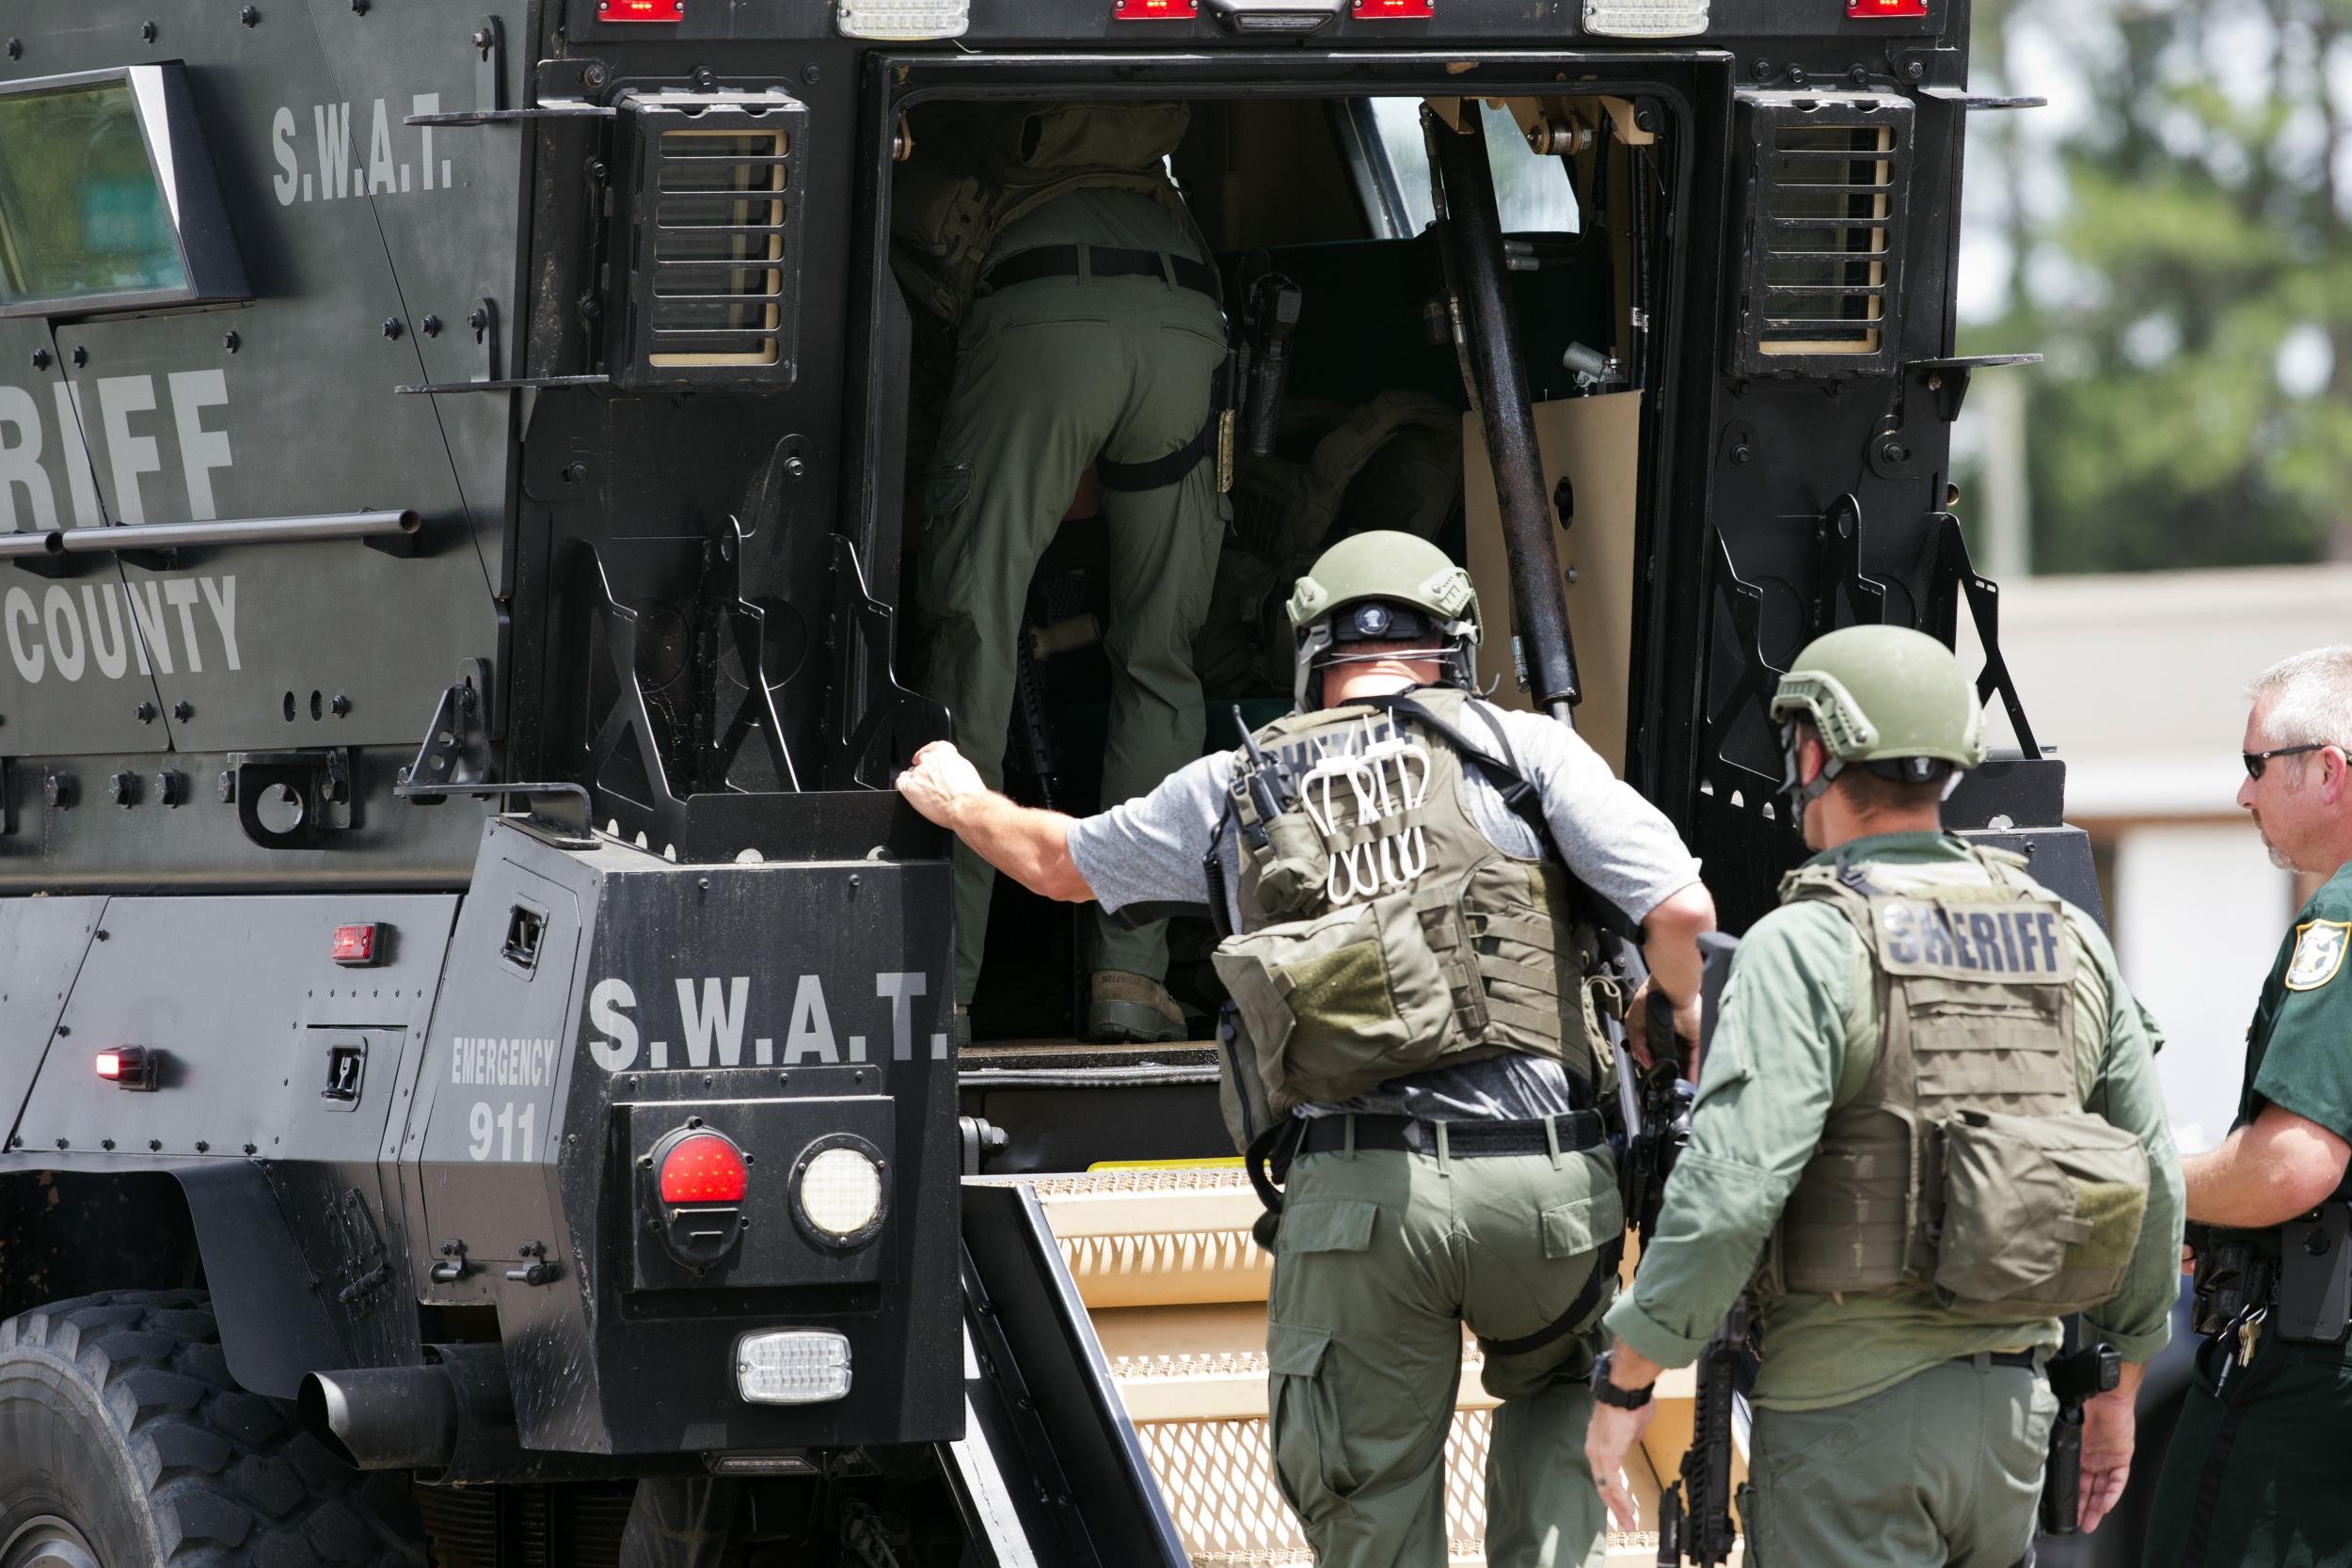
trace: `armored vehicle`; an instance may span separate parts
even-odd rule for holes
[[[1825,626],[1875,619],[1976,636],[2020,746],[1952,807],[2090,903],[2089,860],[1999,659],[1993,587],[1971,569],[1948,477],[1949,428],[1982,360],[1952,354],[1963,130],[1971,113],[1964,0],[80,0],[0,24],[0,1567],[427,1562],[754,1562],[1106,1564],[1303,1560],[1263,1454],[1263,1258],[1216,1113],[1214,1047],[1079,1045],[1069,912],[1002,892],[976,1046],[956,1047],[946,846],[888,787],[945,713],[904,687],[910,546],[943,338],[891,271],[894,171],[920,157],[927,103],[1182,101],[1191,121],[1168,166],[1216,257],[1231,316],[1269,276],[1295,290],[1270,439],[1234,454],[1233,519],[1213,618],[1218,712],[1286,701],[1288,646],[1265,612],[1303,550],[1443,477],[1416,523],[1470,566],[1489,610],[1486,677],[1573,722],[1686,831],[1735,929],[1764,909],[1794,849],[1765,702],[1777,664]],[[1097,806],[1102,547],[1081,498],[1034,587],[1014,788],[1076,811]],[[1471,1377],[1455,1424],[1453,1538],[1475,1559],[1485,1407]],[[1317,445],[1356,419],[1369,448],[1318,471]],[[1661,1476],[1681,1446],[1671,1408],[1650,1442]]]

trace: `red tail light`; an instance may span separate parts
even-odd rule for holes
[[[659,1190],[663,1205],[730,1204],[742,1202],[747,1187],[747,1167],[741,1152],[725,1137],[711,1132],[697,1132],[677,1142],[663,1158],[659,1172]]]
[[[96,1055],[96,1072],[100,1078],[111,1081],[119,1079],[122,1074],[122,1064],[120,1054],[115,1052],[103,1052]]]

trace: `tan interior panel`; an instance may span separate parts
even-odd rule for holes
[[[1549,499],[1565,474],[1573,484],[1574,524],[1555,536],[1566,586],[1566,603],[1583,698],[1576,715],[1579,734],[1623,776],[1631,647],[1638,438],[1642,393],[1627,391],[1534,404],[1532,409]],[[1481,688],[1494,682],[1493,701],[1507,707],[1530,709],[1533,699],[1518,688],[1512,659],[1513,621],[1508,569],[1493,478],[1478,416],[1464,419],[1467,566],[1477,589],[1486,625],[1479,669]]]

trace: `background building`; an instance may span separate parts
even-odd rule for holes
[[[2228,1130],[2235,1109],[2247,1023],[2289,918],[2315,883],[2272,867],[2247,814],[2235,805],[2248,680],[2279,658],[2314,646],[2352,641],[2352,565],[2022,578],[2002,583],[2000,640],[2038,737],[2068,763],[2068,816],[2092,834],[2111,930],[2124,973],[2169,1038],[2160,1060],[2176,1136],[2185,1152],[2213,1147]],[[1994,704],[1995,744],[2014,744]],[[1963,661],[1973,670],[1979,656],[1963,643]]]

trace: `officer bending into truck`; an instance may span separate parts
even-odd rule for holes
[[[927,638],[914,685],[949,708],[959,747],[990,787],[998,787],[1017,675],[1015,643],[1034,571],[1090,467],[1102,483],[1109,596],[1103,644],[1114,673],[1101,788],[1105,800],[1144,793],[1198,753],[1206,725],[1190,648],[1206,617],[1225,517],[1217,487],[1216,380],[1228,345],[1211,254],[1163,169],[1189,120],[1182,103],[935,104],[914,111],[914,156],[899,166],[893,198],[893,265],[916,304],[958,325],[956,372],[922,499],[914,601]],[[1185,1037],[1184,1017],[1164,987],[1168,958],[1164,926],[1122,928],[1096,912],[1089,932],[1089,1039],[1154,1041]],[[982,963],[993,871],[967,849],[956,855],[957,1019],[962,1034]]]
[[[1481,1339],[1485,1387],[1502,1400],[1489,1439],[1486,1560],[1498,1565],[1600,1563],[1607,1522],[1582,1455],[1591,1331],[1615,1287],[1613,1269],[1595,1262],[1623,1228],[1613,1163],[1595,1106],[1597,1048],[1581,990],[1594,955],[1579,884],[1640,922],[1654,979],[1687,1031],[1696,1026],[1697,936],[1714,926],[1713,905],[1673,826],[1565,726],[1470,695],[1480,619],[1470,578],[1431,544],[1402,533],[1370,531],[1326,551],[1291,596],[1298,712],[1258,731],[1241,751],[1195,760],[1146,795],[1083,820],[1019,806],[988,789],[975,766],[946,741],[922,750],[898,787],[926,816],[1038,893],[1127,911],[1205,905],[1228,934],[1214,959],[1233,998],[1221,1032],[1228,1122],[1256,1168],[1285,1169],[1269,1304],[1270,1426],[1277,1479],[1326,1568],[1439,1562],[1446,1557],[1442,1459],[1460,1375],[1464,1322]]]
[[[2352,913],[2352,646],[2330,646],[2292,657],[2267,670],[2252,684],[2238,803],[2251,813],[2276,864],[2328,878],[2296,914],[2262,990],[2249,1035],[2237,1124],[2220,1147],[2183,1162],[2197,1264],[2199,1328],[2207,1335],[2166,1461],[2148,1537],[2150,1568],[2197,1563],[2342,1568],[2352,1563],[2352,1495],[2343,1482],[2344,1436],[2352,1431],[2352,1358],[2345,1346],[2352,1267],[2346,1169],[2352,1124],[2352,984],[2344,975]]]
[[[2030,1548],[2057,1401],[2042,1377],[2067,1313],[2081,1312],[2084,1336],[2122,1353],[2121,1386],[2089,1401],[2082,1430],[2078,1523],[2087,1529],[2118,1499],[2127,1476],[2139,1367],[2166,1342],[2177,1282],[2181,1188],[2145,1020],[2094,921],[2030,879],[2018,858],[1968,846],[1940,831],[1939,805],[1955,772],[1983,762],[1980,702],[1949,652],[1928,635],[1873,625],[1835,631],[1803,649],[1772,701],[1786,754],[1786,787],[1815,856],[1782,882],[1783,906],[1757,922],[1739,946],[1702,1063],[1692,1129],[1629,1291],[1610,1311],[1586,1453],[1614,1513],[1632,1524],[1619,1465],[1650,1417],[1654,1379],[1699,1355],[1743,1291],[1754,1291],[1763,1325],[1748,1487],[1740,1506],[1751,1560],[1770,1568],[2012,1568]]]

